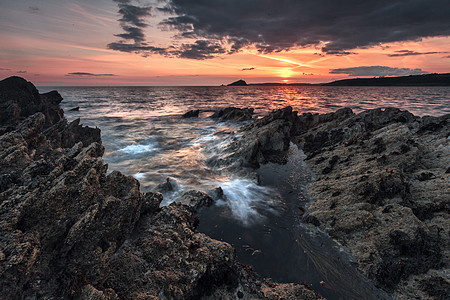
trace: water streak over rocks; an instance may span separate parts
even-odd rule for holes
[[[450,181],[448,169],[450,165],[450,114],[439,117],[417,117],[408,112],[393,108],[369,110],[355,115],[348,107],[332,113],[320,115],[307,113],[299,116],[288,107],[274,112],[241,129],[242,138],[230,145],[230,160],[239,160],[241,164],[255,167],[268,161],[283,161],[289,140],[295,143],[307,154],[307,163],[317,178],[308,188],[312,201],[303,220],[324,230],[349,250],[367,276],[395,297],[443,299],[448,296],[449,278],[443,275],[449,273],[450,237]]]
[[[217,241],[195,231],[198,221],[193,215],[194,207],[177,203],[161,208],[162,195],[158,193],[140,193],[138,180],[115,171],[107,175],[107,166],[103,164],[102,156],[104,151],[99,130],[81,126],[77,120],[68,125],[57,105],[62,97],[56,92],[40,95],[32,84],[17,76],[0,81],[1,126],[0,147],[0,289],[0,297],[7,299],[51,299],[66,298],[89,299],[195,299],[199,298],[222,299],[278,299],[285,298],[318,299],[318,295],[302,284],[276,284],[269,281],[260,282],[250,269],[236,262],[234,249],[227,243]],[[208,196],[202,193],[198,206],[208,203]],[[187,196],[191,202],[195,195],[194,191]]]

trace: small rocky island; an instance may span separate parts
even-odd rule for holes
[[[236,81],[227,85],[228,86],[248,86],[248,85],[245,81],[241,79],[241,80]]]
[[[183,202],[161,207],[162,195],[155,192],[141,193],[138,180],[115,171],[108,173],[102,158],[104,150],[99,129],[81,126],[79,118],[69,124],[59,106],[62,98],[56,91],[40,95],[34,85],[19,77],[10,77],[0,82],[0,298],[11,299],[278,299],[322,299],[309,286],[299,283],[275,283],[268,279],[261,279],[250,268],[237,262],[234,248],[227,243],[215,240],[197,231],[199,220],[195,216],[196,209],[212,202],[208,195],[197,191],[187,191]],[[346,108],[327,114],[298,114],[288,107],[252,121],[253,109],[229,108],[215,113],[217,120],[250,120],[239,129],[241,138],[230,144],[226,150],[229,154],[223,164],[230,167],[241,166],[254,169],[268,162],[284,163],[291,142],[307,153],[306,162],[317,178],[308,188],[312,200],[303,217],[303,223],[319,228],[341,244],[352,255],[364,274],[395,299],[445,299],[449,296],[450,215],[450,115],[439,117],[418,117],[396,108],[376,109],[357,114]]]

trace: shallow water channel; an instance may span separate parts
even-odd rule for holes
[[[306,88],[302,87],[276,88],[247,87],[234,89],[215,87],[67,87],[58,89],[64,98],[62,105],[70,122],[79,117],[84,125],[101,128],[105,154],[103,158],[110,171],[117,170],[139,179],[142,191],[152,191],[169,176],[176,182],[174,192],[164,194],[163,206],[177,201],[184,192],[193,189],[207,192],[220,185],[227,199],[218,200],[213,206],[199,210],[201,232],[235,245],[239,262],[252,266],[263,277],[269,277],[278,282],[306,282],[327,299],[386,299],[387,295],[375,289],[371,283],[364,279],[341,247],[313,226],[301,222],[302,207],[307,210],[308,200],[305,187],[312,177],[303,161],[302,152],[292,146],[287,165],[266,164],[256,171],[259,176],[260,185],[243,170],[211,166],[210,160],[220,159],[229,143],[239,138],[239,123],[219,123],[209,118],[213,111],[229,106],[244,107],[254,107],[258,118],[274,109],[291,105],[300,112],[329,112],[344,106],[352,107],[356,111],[383,106],[397,106],[410,109],[419,115],[445,113],[449,90],[438,88],[417,88],[412,89],[396,88]],[[181,118],[182,114],[191,109],[201,109],[199,118]],[[75,111],[69,111],[75,107],[80,107]]]
[[[301,219],[309,200],[306,191],[306,185],[312,180],[312,176],[304,162],[304,153],[291,144],[289,159],[286,165],[281,165],[270,163],[262,166],[257,170],[261,186],[272,190],[275,206],[272,210],[254,208],[260,215],[259,221],[249,224],[236,221],[230,209],[220,204],[208,208],[204,208],[199,212],[200,222],[199,230],[213,238],[231,243],[236,249],[238,262],[252,266],[260,276],[271,278],[276,282],[285,283],[289,282],[306,283],[327,299],[390,299],[384,292],[379,290],[357,270],[357,265],[339,244],[335,242],[327,235],[311,225],[302,223]]]

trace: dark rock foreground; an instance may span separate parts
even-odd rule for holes
[[[450,115],[439,117],[418,117],[408,112],[394,108],[376,109],[354,114],[351,109],[345,108],[329,114],[315,114],[307,113],[299,116],[289,107],[276,111],[241,128],[242,138],[230,144],[227,150],[229,154],[218,163],[227,166],[245,166],[255,168],[267,162],[284,163],[291,141],[307,154],[307,164],[315,175],[315,181],[308,186],[311,203],[304,217],[304,221],[320,228],[345,247],[358,262],[361,269],[377,285],[395,298],[404,299],[449,299],[450,291],[449,269],[450,239]]]
[[[249,268],[236,262],[235,251],[229,244],[214,240],[196,230],[199,221],[194,215],[196,208],[212,204],[211,197],[199,191],[189,191],[183,197],[183,202],[160,208],[161,193],[140,193],[138,180],[115,171],[108,174],[102,159],[103,149],[99,129],[80,126],[80,119],[68,123],[59,106],[62,98],[56,91],[40,95],[32,84],[19,77],[11,77],[0,82],[0,299],[276,299],[319,299],[318,295],[302,284],[279,284],[266,280],[261,281]],[[434,117],[418,117],[395,108],[377,109],[354,114],[348,107],[329,114],[298,114],[287,107],[241,127],[239,137],[228,146],[228,154],[217,163],[224,165],[255,168],[267,162],[284,163],[291,142],[297,144],[307,155],[307,163],[317,179],[307,188],[312,200],[303,221],[320,228],[344,246],[359,264],[360,269],[381,288],[397,299],[448,299],[450,287],[449,273],[450,239],[450,116]],[[250,120],[253,110],[230,109],[219,112],[218,120]],[[169,179],[160,189],[171,188]]]
[[[199,299],[320,299],[318,295],[302,284],[277,284],[267,280],[261,282],[250,269],[236,262],[235,251],[229,244],[214,240],[196,230],[198,221],[193,215],[194,207],[177,203],[160,209],[162,195],[158,193],[140,193],[138,181],[117,171],[107,174],[107,165],[103,164],[102,156],[104,151],[100,136],[100,130],[81,126],[79,119],[68,124],[59,105],[62,99],[56,91],[40,95],[32,84],[19,77],[11,77],[0,82],[0,287],[0,299]],[[185,201],[198,206],[208,204],[208,195],[189,191]]]

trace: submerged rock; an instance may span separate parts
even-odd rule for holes
[[[165,182],[162,183],[157,185],[153,190],[155,191],[153,192],[165,193],[174,191],[177,185],[175,180],[171,178],[167,177]]]
[[[188,299],[255,299],[293,297],[305,299],[321,299],[312,289],[300,284],[276,284],[269,281],[261,282],[250,269],[237,263],[234,248],[227,243],[214,240],[196,231],[198,219],[193,216],[193,208],[179,203],[160,208],[163,197],[160,193],[140,193],[138,180],[115,171],[108,174],[102,159],[104,149],[101,143],[100,130],[81,126],[79,119],[68,125],[58,105],[62,97],[55,92],[39,96],[35,87],[21,78],[13,77],[0,82],[0,102],[3,109],[0,113],[2,132],[0,139],[0,294],[4,299],[141,299],[145,298]],[[210,203],[209,196],[194,192],[185,196],[196,207]]]
[[[223,190],[220,186],[208,191],[208,195],[215,201],[216,201],[223,198],[224,196],[224,192]]]
[[[199,115],[200,110],[191,110],[182,115],[183,118],[197,118]]]

